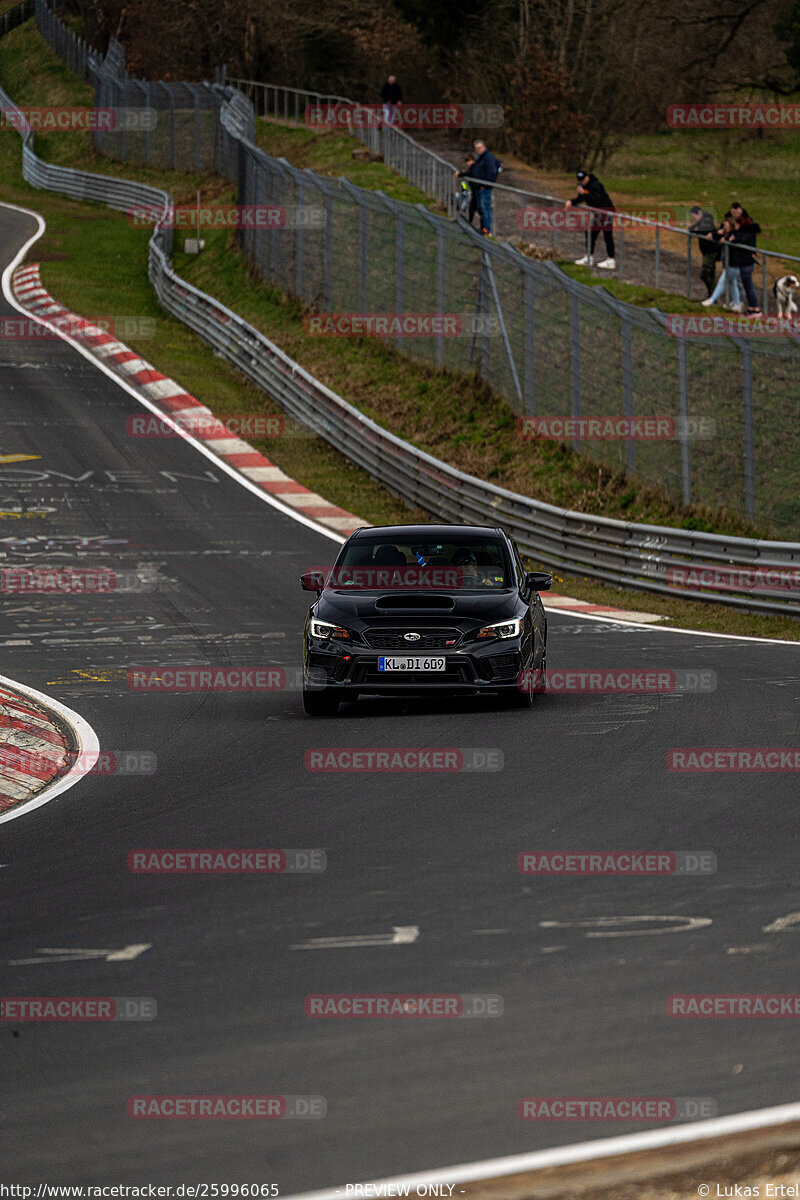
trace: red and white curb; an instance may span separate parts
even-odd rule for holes
[[[93,729],[80,715],[34,689],[0,675],[0,823],[4,823],[48,802],[82,778],[95,764],[99,750],[99,743]]]
[[[89,351],[150,401],[159,405],[173,421],[185,428],[207,448],[258,487],[273,495],[276,499],[317,523],[344,535],[369,524],[348,511],[336,506],[289,477],[278,467],[244,440],[234,436],[212,412],[174,380],[164,375],[119,340],[58,303],[41,284],[38,264],[16,268],[12,276],[12,288],[18,303],[35,317],[44,319],[69,336],[78,339]]]
[[[66,769],[70,760],[70,748],[66,736],[45,711],[6,688],[0,686],[0,813],[6,812],[31,798]]]
[[[553,610],[565,610],[575,614],[590,616],[595,616],[621,620],[631,623],[648,624],[671,619],[664,615],[617,608],[612,606],[600,605],[550,592],[542,597],[546,609]]]

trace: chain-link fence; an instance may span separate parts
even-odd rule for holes
[[[336,179],[320,176],[271,157],[253,144],[254,106],[242,93],[225,86],[142,83],[94,70],[98,104],[159,105],[157,134],[102,133],[97,148],[121,159],[189,169],[213,167],[235,182],[240,206],[278,205],[291,217],[283,227],[241,229],[241,246],[267,282],[304,300],[318,314],[378,314],[396,319],[386,340],[396,349],[428,365],[475,373],[503,395],[518,415],[573,420],[562,438],[607,467],[623,469],[664,490],[678,503],[704,504],[745,514],[786,537],[800,531],[800,433],[795,415],[800,377],[800,348],[792,336],[748,338],[717,331],[711,336],[678,325],[659,310],[637,308],[569,278],[554,263],[529,259],[510,246],[481,237],[466,224]],[[595,437],[589,419],[627,418],[629,437]],[[661,433],[653,441],[635,434],[645,418],[662,418]],[[416,322],[412,335],[399,317],[453,316],[446,326]]]

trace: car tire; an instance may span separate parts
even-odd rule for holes
[[[338,696],[327,691],[310,691],[303,689],[303,704],[305,713],[309,716],[316,717],[334,717],[338,712],[340,702]]]

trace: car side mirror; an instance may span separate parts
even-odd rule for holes
[[[538,592],[550,590],[552,582],[552,574],[541,571],[535,571],[526,573],[526,581],[528,588]]]
[[[301,589],[308,591],[314,591],[320,594],[324,587],[324,577],[322,571],[309,571],[300,576]]]

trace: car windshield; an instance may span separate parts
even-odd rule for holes
[[[385,534],[358,538],[346,547],[328,582],[328,587],[397,590],[437,589],[444,590],[502,589],[511,586],[504,548],[500,539],[465,535],[450,541],[390,539]]]

